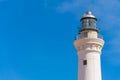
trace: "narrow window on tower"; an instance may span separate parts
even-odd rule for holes
[[[87,65],[87,60],[83,60],[83,65]]]
[[[84,37],[88,37],[88,32],[84,32]]]

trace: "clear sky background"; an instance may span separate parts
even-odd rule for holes
[[[0,80],[77,80],[77,63],[78,63],[76,50],[75,49],[73,45],[74,38],[77,33],[78,29],[79,26],[80,28],[80,23],[79,21],[82,16],[87,10],[91,10],[93,13],[98,19],[98,21],[97,26],[101,29],[101,33],[104,37],[105,43],[104,47],[102,51],[101,61],[102,65],[102,74],[103,80],[120,80],[120,1],[118,0],[0,0]]]

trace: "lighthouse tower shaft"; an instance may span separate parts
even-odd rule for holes
[[[101,80],[101,64],[100,60],[101,50],[104,44],[104,40],[100,37],[99,36],[99,31],[96,26],[96,23],[97,19],[93,16],[91,12],[88,12],[81,18],[82,26],[79,31],[79,33],[74,42],[75,47],[77,51],[78,57],[78,80]]]

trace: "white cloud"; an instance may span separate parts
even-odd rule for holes
[[[83,9],[81,8],[86,9],[90,9],[88,8],[93,9],[97,9],[97,11],[101,10],[99,11],[103,10],[102,11],[107,9],[107,11],[111,9],[112,7],[112,11],[114,7],[114,10],[118,8],[119,6],[120,8],[119,2],[120,4],[120,1],[116,0],[103,0],[91,1],[91,2],[87,0],[74,0],[70,2],[66,2],[66,1],[61,4],[57,7],[58,10],[62,12],[66,12],[70,11],[73,12],[71,11],[76,11],[80,12],[77,10]]]
[[[75,0],[77,1],[69,2],[64,2],[57,7],[57,11],[58,10],[61,12],[69,12],[70,11],[71,12],[75,10],[80,7],[80,0]]]
[[[119,19],[118,17],[120,13],[119,11],[120,7],[120,1],[116,0],[102,0],[92,1],[90,2],[86,0],[75,0],[71,2],[64,2],[57,7],[56,10],[62,13],[70,12],[71,13],[75,14],[77,18],[81,18],[79,17],[83,14],[80,13],[86,12],[85,11],[90,9],[91,10],[94,12],[95,16],[97,16],[97,18],[103,19],[102,20],[105,24],[102,26],[107,26],[106,23],[109,25],[113,23],[114,24],[119,21],[120,21],[120,18]],[[112,28],[112,26],[110,27],[103,27],[106,29]]]
[[[113,15],[114,14],[112,13],[117,14],[114,12],[119,11],[120,8],[120,1],[116,0],[104,0],[90,1],[92,2],[85,0],[74,0],[71,2],[64,2],[61,4],[56,8],[57,10],[58,11],[63,13],[68,12],[75,13],[73,14],[77,15],[84,11],[91,9],[96,15],[97,16],[103,17],[106,16],[106,17],[109,16]],[[117,12],[119,13],[120,13],[120,12]]]

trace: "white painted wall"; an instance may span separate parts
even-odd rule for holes
[[[86,52],[88,53],[83,53],[78,56],[78,80],[101,80],[101,72],[100,57],[100,53],[94,52]],[[87,60],[87,65],[83,65],[83,60]]]
[[[102,39],[96,38],[81,38],[77,40],[75,40],[74,44],[77,50],[78,58],[78,80],[101,80],[101,64],[100,60],[101,50],[104,44],[104,41]],[[87,60],[87,65],[83,65],[83,60]]]

